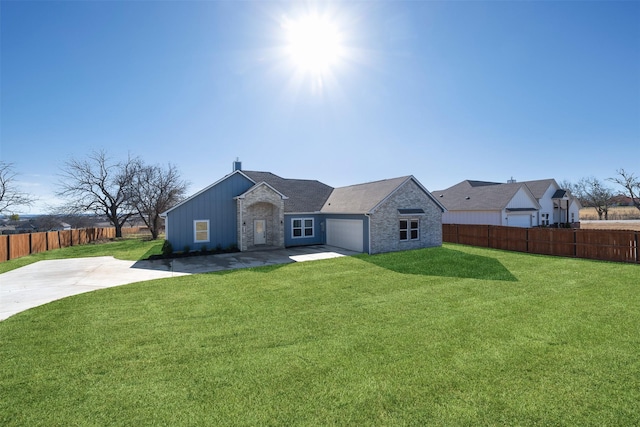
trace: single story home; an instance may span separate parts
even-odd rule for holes
[[[548,179],[518,182],[512,179],[506,183],[466,180],[446,189],[432,192],[434,196],[445,206],[446,211],[443,215],[443,224],[478,224],[512,226],[517,227],[558,226],[559,224],[574,223],[579,221],[580,202],[566,190],[561,188],[554,179]]]
[[[175,251],[237,247],[241,251],[267,247],[283,247],[324,244],[370,254],[442,245],[442,214],[445,208],[414,176],[407,176],[339,188],[334,188],[315,180],[286,179],[268,172],[242,170],[240,162],[235,162],[232,172],[163,213],[166,227],[166,237]]]

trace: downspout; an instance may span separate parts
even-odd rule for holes
[[[242,206],[242,199],[238,198],[238,202],[239,220],[239,239],[238,237],[239,243],[239,248],[238,248],[241,252],[243,251],[242,247],[244,230],[242,212],[243,211]]]
[[[369,213],[365,213],[366,218],[367,216],[368,222],[367,220],[368,238],[368,254],[371,255],[371,214]]]

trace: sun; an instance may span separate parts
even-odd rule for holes
[[[286,21],[283,26],[286,33],[286,53],[294,66],[300,71],[311,74],[320,75],[330,72],[342,61],[345,51],[342,34],[337,24],[326,17],[315,14],[310,14],[291,21]]]

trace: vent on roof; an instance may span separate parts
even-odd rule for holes
[[[465,198],[466,200],[470,200],[470,196],[466,196]]]
[[[507,183],[512,184],[512,183],[516,183],[517,182],[516,179],[512,178],[514,177],[512,175],[511,179],[508,180]]]

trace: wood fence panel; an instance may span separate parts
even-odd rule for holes
[[[80,229],[79,232],[79,244],[86,244],[91,242],[92,241],[90,237],[90,231],[87,229]]]
[[[60,248],[60,244],[59,235],[57,231],[51,231],[46,233],[48,250],[58,249]]]
[[[614,231],[608,230],[604,233],[597,230],[579,230],[576,236],[577,252],[579,257],[609,261],[630,262],[638,262],[637,232],[631,231]]]
[[[3,262],[8,260],[9,259],[8,242],[8,235],[0,235],[0,262]]]
[[[443,241],[445,242],[454,243],[458,243],[458,234],[457,225],[455,224],[443,224]]]
[[[528,234],[529,238],[528,245],[528,249],[529,253],[539,254],[546,255],[550,255],[553,253],[552,244],[552,239],[551,237],[552,229],[546,228],[531,228]]]
[[[552,245],[551,244],[552,251],[551,255],[567,257],[573,257],[576,255],[575,246],[575,231],[571,229],[548,229],[551,230],[550,236]]]
[[[527,229],[525,228],[501,226],[490,226],[488,231],[489,233],[489,245],[491,248],[515,251],[523,252],[527,252]]]
[[[30,234],[13,234],[8,236],[9,238],[9,259],[15,259],[20,257],[30,255]]]
[[[31,242],[30,253],[33,254],[47,251],[47,239],[46,232],[40,232],[36,233],[31,233]]]
[[[60,243],[60,247],[63,248],[68,247],[72,245],[71,234],[71,230],[61,230],[63,231],[59,231]]]
[[[458,224],[458,243],[463,244],[482,247],[489,247],[489,226],[485,225],[478,225]]]

